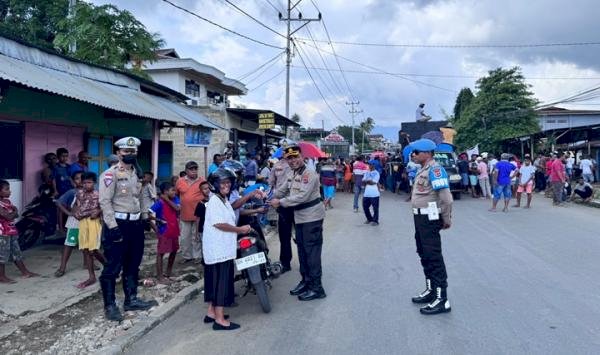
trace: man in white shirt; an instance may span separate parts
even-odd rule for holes
[[[594,182],[594,177],[593,170],[594,166],[590,158],[590,156],[585,156],[581,161],[579,166],[582,171],[582,176],[585,182],[592,183]]]
[[[520,174],[516,196],[516,205],[513,207],[520,207],[521,196],[524,191],[527,195],[527,204],[524,208],[529,208],[532,200],[532,194],[534,187],[534,183],[536,167],[532,163],[530,157],[526,157],[523,164],[519,170],[519,176]]]
[[[366,219],[365,224],[370,224],[375,227],[379,224],[378,220],[379,216],[379,202],[380,192],[378,186],[380,175],[375,168],[374,160],[370,160],[368,165],[370,170],[363,175],[362,182],[365,187],[363,198],[363,209]],[[373,206],[373,214],[371,214],[370,207]]]
[[[424,108],[425,104],[424,103],[420,103],[416,111],[416,117],[415,117],[417,122],[426,122],[430,120],[432,118],[424,113]]]
[[[572,178],[573,174],[573,169],[575,161],[574,157],[572,155],[568,155],[570,156],[566,159],[566,173],[569,178]]]
[[[593,188],[590,183],[584,181],[584,177],[580,177],[577,179],[577,183],[570,197],[569,201],[573,201],[577,196],[581,198],[584,202],[589,202],[593,197]]]

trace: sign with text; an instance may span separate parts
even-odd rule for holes
[[[275,126],[275,114],[271,112],[272,113],[262,113],[258,114],[259,128],[263,130],[268,129],[273,129]]]
[[[185,126],[185,133],[184,142],[186,146],[201,147],[208,147],[210,144],[212,133],[212,129],[207,127],[199,126]]]

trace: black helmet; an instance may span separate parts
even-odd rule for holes
[[[228,169],[224,168],[219,168],[208,176],[208,183],[212,186],[213,190],[218,193],[219,191],[220,182],[225,179],[229,179],[233,185],[236,179],[236,177],[234,173]]]

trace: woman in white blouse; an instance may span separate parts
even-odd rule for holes
[[[224,307],[230,307],[234,300],[234,261],[237,249],[237,235],[250,232],[252,228],[248,225],[236,227],[236,217],[228,198],[235,175],[226,169],[219,168],[209,176],[209,180],[214,190],[206,206],[206,212],[202,246],[205,265],[204,272],[204,299],[208,304],[208,310],[204,322],[213,324],[213,330],[232,330],[240,328],[240,325],[227,320],[228,316],[224,316]]]

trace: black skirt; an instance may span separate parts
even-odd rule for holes
[[[204,301],[208,303],[209,302],[216,307],[230,307],[234,301],[234,260],[229,260],[224,262],[204,266]]]

